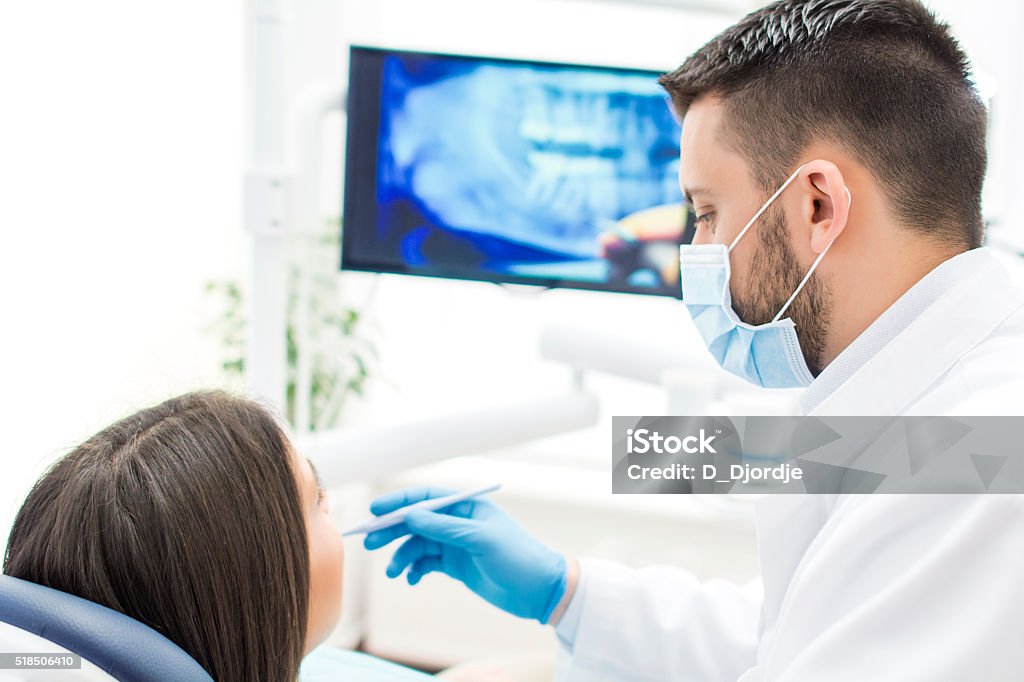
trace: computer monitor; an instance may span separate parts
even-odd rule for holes
[[[424,53],[352,47],[350,69],[341,269],[561,287],[679,296],[678,245],[693,234],[678,183],[680,129],[653,71]]]

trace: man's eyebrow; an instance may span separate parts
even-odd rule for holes
[[[323,488],[323,482],[318,470],[312,460],[309,457],[305,457],[313,473],[318,490],[319,489]]]
[[[692,205],[693,201],[692,197],[694,194],[698,194],[706,196],[710,196],[714,194],[710,190],[703,188],[697,187],[684,188],[684,194],[686,201]]]

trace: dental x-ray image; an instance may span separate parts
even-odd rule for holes
[[[348,142],[342,268],[679,296],[678,245],[686,236],[687,215],[678,185],[679,128],[654,72],[389,51],[357,47],[351,53],[348,107]]]

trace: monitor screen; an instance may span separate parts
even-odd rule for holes
[[[393,51],[354,46],[351,50],[342,252],[342,269],[679,296],[678,245],[693,233],[678,184],[680,128],[654,72],[634,70]]]

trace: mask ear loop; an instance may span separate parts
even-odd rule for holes
[[[804,166],[800,165],[793,173],[775,192],[760,208],[729,245],[727,251],[731,252],[739,241],[758,219],[796,178]]]
[[[828,251],[834,243],[834,238],[819,255],[814,261],[796,289],[772,321],[773,323],[779,320],[808,281],[815,270]],[[848,188],[844,188],[848,196],[848,210],[852,203],[852,195]]]

